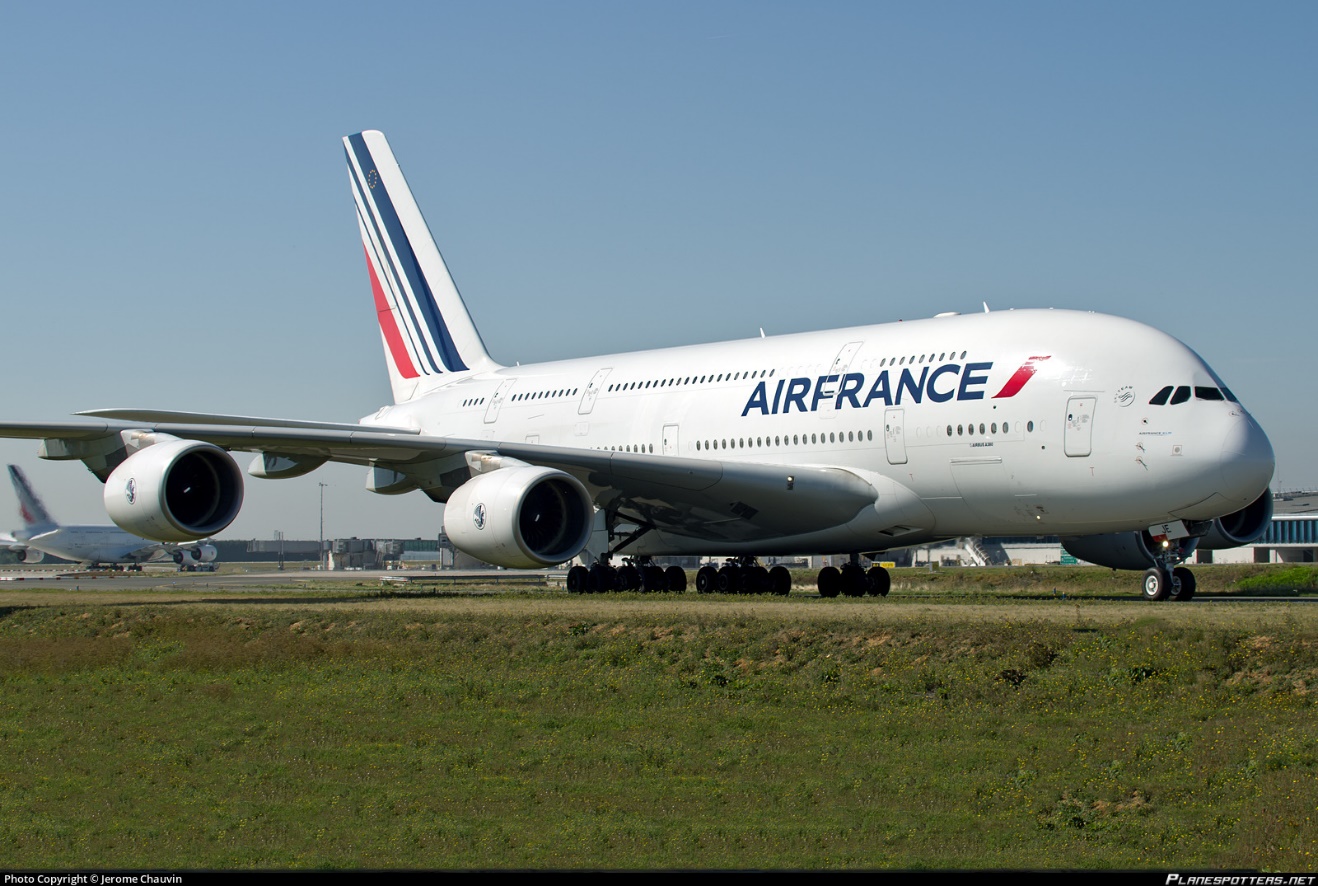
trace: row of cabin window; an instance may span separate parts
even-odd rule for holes
[[[790,440],[786,437],[760,438],[739,438],[730,440],[697,441],[695,445],[696,451],[702,451],[735,448],[761,448],[766,446],[807,445],[822,443],[863,442],[874,440],[872,431],[846,432],[845,436],[840,432],[829,432],[826,441],[823,434],[811,434],[808,439],[803,435],[793,435]]]
[[[757,378],[773,377],[777,370],[760,370],[735,373],[723,373],[716,375],[682,377],[674,378],[613,384],[608,387],[608,392],[642,389],[654,387],[671,387],[688,385]]]
[[[982,436],[995,435],[999,433],[999,425],[995,422],[987,426],[981,422],[978,426],[978,433]],[[959,425],[955,426],[955,436],[974,436],[976,432],[976,425],[972,423],[965,426]],[[1009,432],[1009,422],[1003,422],[1001,426],[1001,434],[1006,436]],[[954,433],[954,427],[949,424],[946,428],[946,435],[951,438]],[[1026,425],[1027,432],[1034,432],[1034,421],[1029,421]]]
[[[574,388],[572,389],[561,389],[553,391],[530,392],[514,395],[511,402],[519,402],[552,397],[573,396],[577,395],[578,389]]]
[[[885,358],[879,363],[880,368],[886,366],[896,365],[917,364],[917,356],[911,356],[909,359],[905,357],[899,358]],[[963,350],[958,357],[956,352],[945,352],[937,354],[937,361],[942,362],[948,359],[954,359],[965,360],[967,352]],[[922,364],[926,362],[926,358],[924,355],[918,355],[918,363]],[[935,362],[935,356],[931,353],[927,359],[929,363]]]
[[[707,375],[613,384],[608,387],[608,392],[644,389],[655,387],[685,386],[692,384],[718,383],[726,380],[730,381],[761,378],[771,378],[775,376],[776,369],[733,373],[722,373],[715,375]],[[948,359],[965,359],[967,352],[963,350],[958,357],[956,352],[945,352],[938,354],[936,359],[934,354],[896,358],[882,358],[878,366],[911,364],[940,361]]]
[[[1191,399],[1191,387],[1182,385],[1174,387],[1169,385],[1157,392],[1149,401],[1150,405],[1178,405]],[[1193,395],[1196,400],[1238,402],[1235,396],[1227,389],[1208,386],[1194,386]]]

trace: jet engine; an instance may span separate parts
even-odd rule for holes
[[[451,542],[460,550],[482,561],[510,568],[535,568],[559,564],[575,557],[585,546],[591,534],[594,505],[582,484],[568,473],[549,468],[520,464],[477,475],[460,486],[445,504],[444,529]]]
[[[26,564],[33,564],[42,562],[44,558],[44,552],[30,548],[16,552],[18,562]]]
[[[212,562],[216,559],[218,552],[215,546],[208,544],[203,544],[187,548],[178,548],[173,551],[172,558],[176,564],[186,567],[194,567],[199,564]]]
[[[1156,565],[1158,561],[1154,554],[1159,545],[1147,530],[1075,537],[1062,538],[1063,547],[1076,558],[1109,568],[1142,571]],[[1172,559],[1178,561],[1185,559],[1192,553],[1199,541],[1195,537],[1169,540],[1170,545],[1179,546]]]
[[[1206,549],[1223,549],[1251,543],[1261,537],[1271,523],[1273,512],[1273,503],[1271,490],[1267,488],[1254,502],[1242,509],[1212,521],[1212,527],[1200,542],[1199,547]]]
[[[122,529],[145,538],[166,542],[190,542],[216,534],[228,526],[238,514],[243,498],[243,485],[240,471],[228,453],[215,445],[197,441],[172,439],[144,448],[123,461],[107,478],[104,489],[104,501],[109,516]]]
[[[1199,537],[1170,540],[1170,544],[1181,546],[1171,559],[1177,561],[1185,559],[1197,548],[1216,549],[1235,547],[1255,541],[1265,532],[1271,521],[1273,510],[1271,491],[1266,489],[1254,502],[1242,509],[1210,521],[1207,532]],[[1154,554],[1158,544],[1149,532],[1141,531],[1066,538],[1062,540],[1066,550],[1078,558],[1100,565],[1118,569],[1143,570],[1158,564]]]

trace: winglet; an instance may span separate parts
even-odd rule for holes
[[[49,528],[57,525],[42,502],[32,489],[29,482],[20,468],[12,464],[7,466],[18,498],[20,516],[26,529]]]
[[[372,291],[388,364],[395,402],[404,402],[434,385],[426,383],[448,374],[499,366],[490,358],[383,133],[366,131],[343,138]]]

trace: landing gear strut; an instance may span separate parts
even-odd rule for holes
[[[1193,549],[1193,544],[1188,547],[1178,545],[1166,548],[1155,556],[1156,565],[1145,571],[1141,590],[1143,598],[1153,601],[1169,600],[1178,601],[1188,601],[1194,596],[1196,589],[1196,581],[1193,572],[1187,567],[1179,565]]]
[[[567,578],[567,591],[574,593],[605,593],[615,591],[631,591],[645,593],[684,593],[687,585],[685,570],[678,566],[660,567],[653,564],[650,557],[646,556],[626,559],[621,567],[614,567],[607,560],[607,555],[602,555],[599,561],[588,567],[581,565],[574,566],[569,570]]]
[[[645,555],[624,558],[622,567],[613,567],[610,562],[613,556],[654,527],[642,526],[609,550],[599,555],[598,560],[589,566],[577,565],[569,570],[566,583],[568,591],[574,593],[604,593],[614,591],[661,592],[684,593],[687,584],[685,571],[680,566],[660,567],[653,563],[652,557]],[[615,537],[610,528],[610,539]]]

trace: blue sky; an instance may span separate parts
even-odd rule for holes
[[[1278,450],[1278,487],[1316,487],[1311,351],[1318,326],[1318,5],[1310,3],[488,3],[389,4],[10,4],[0,10],[0,74],[5,85],[0,264],[5,274],[4,417],[57,419],[82,408],[133,405],[352,421],[389,397],[339,138],[367,127],[385,130],[494,357],[508,363],[920,317],[947,310],[1047,306],[1098,310],[1133,317],[1174,334],[1200,352],[1258,417]],[[224,537],[316,536],[319,482],[326,482],[326,530],[331,535],[435,535],[440,510],[419,494],[387,499],[363,491],[363,470],[331,466],[299,481],[249,482],[247,507]],[[99,484],[79,466],[38,461],[31,442],[0,442],[0,456],[23,464],[59,518],[104,523]]]

